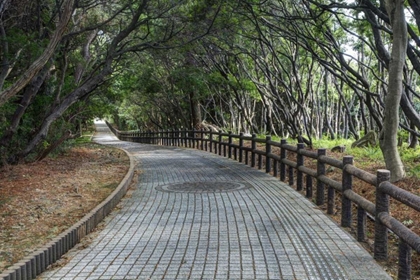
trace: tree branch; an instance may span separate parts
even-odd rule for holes
[[[32,79],[44,66],[53,55],[57,46],[61,40],[64,33],[70,20],[73,11],[74,5],[74,0],[67,0],[64,7],[61,19],[48,45],[40,57],[35,61],[32,64],[25,72],[12,86],[5,90],[0,93],[0,106],[6,103],[10,98],[14,96],[24,88]]]

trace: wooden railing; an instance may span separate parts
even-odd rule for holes
[[[411,279],[411,260],[412,250],[420,254],[420,236],[414,233],[401,222],[390,215],[390,196],[420,213],[420,197],[402,189],[389,182],[390,174],[389,170],[380,170],[374,175],[354,166],[352,156],[345,156],[340,160],[326,156],[326,149],[319,149],[315,152],[304,149],[304,144],[290,145],[284,139],[280,142],[272,141],[270,135],[263,139],[257,138],[255,134],[251,136],[237,135],[230,133],[221,133],[209,131],[183,130],[172,130],[155,132],[119,131],[108,124],[113,133],[121,140],[142,143],[170,146],[178,146],[203,150],[237,160],[253,167],[263,168],[265,162],[265,172],[270,173],[277,177],[279,175],[281,181],[286,181],[286,175],[290,186],[294,185],[295,177],[297,191],[303,191],[305,182],[305,194],[307,198],[313,198],[313,181],[316,181],[315,203],[320,206],[326,204],[328,214],[334,214],[336,196],[336,192],[341,193],[341,227],[352,227],[352,204],[357,205],[357,227],[356,236],[358,241],[366,241],[367,216],[373,217],[375,222],[374,229],[374,258],[378,260],[386,260],[388,256],[388,237],[389,229],[399,237],[399,264],[398,279]],[[353,191],[353,178],[358,178],[376,188],[376,198],[374,203]],[[342,177],[340,182],[334,180],[327,176],[327,166],[342,170]],[[305,158],[316,160],[316,170],[305,165]],[[272,152],[273,147],[279,149],[279,155]],[[296,161],[290,160],[289,153],[295,157]]]

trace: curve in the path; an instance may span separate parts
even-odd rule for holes
[[[317,207],[287,185],[260,171],[231,160],[200,151],[117,141],[107,132],[103,132],[95,141],[127,149],[140,163],[141,172],[138,185],[122,203],[120,208],[108,217],[104,228],[87,248],[73,251],[67,256],[70,260],[65,266],[51,270],[41,275],[41,279],[382,279],[391,279],[388,275],[358,243],[355,239],[339,227]]]

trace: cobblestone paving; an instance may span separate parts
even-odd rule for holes
[[[208,153],[194,150],[137,144],[118,141],[104,131],[98,135],[96,141],[124,148],[137,158],[141,172],[137,187],[121,202],[121,209],[115,211],[107,218],[105,227],[85,249],[72,250],[68,255],[69,261],[65,266],[50,270],[41,275],[40,279],[391,279],[387,274],[359,244],[313,204],[289,187],[271,176],[237,162]]]

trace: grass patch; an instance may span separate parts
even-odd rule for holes
[[[313,140],[313,147],[316,149],[323,148],[330,149],[337,146],[344,146],[347,148],[345,149],[350,149],[351,145],[354,141],[355,140],[349,139],[338,139],[330,140],[332,139],[321,138],[323,139]]]
[[[93,135],[91,134],[88,134],[84,135],[75,139],[74,138],[74,143],[77,144],[81,144],[90,143]]]
[[[107,189],[114,189],[120,184],[116,183],[110,183],[112,184],[107,184],[102,186],[102,188]]]

